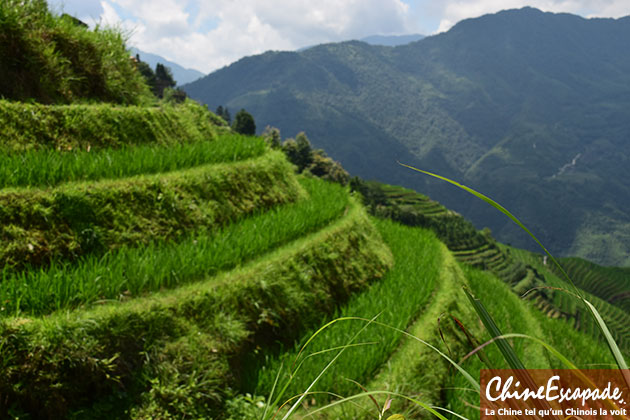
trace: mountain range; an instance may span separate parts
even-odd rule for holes
[[[534,231],[548,248],[559,255],[575,255],[608,265],[630,265],[630,29],[630,17],[615,19],[586,19],[575,15],[546,13],[530,7],[460,21],[450,31],[396,47],[379,46],[357,41],[321,45],[299,52],[269,52],[243,59],[182,87],[190,96],[216,108],[219,104],[235,110],[245,108],[255,117],[259,130],[268,125],[278,127],[284,136],[293,136],[304,130],[316,147],[321,147],[354,175],[401,185],[426,193],[472,220],[479,227],[488,226],[499,240],[520,247],[534,249],[535,244],[512,222],[478,200],[453,187],[400,166],[399,161],[457,180],[501,202]]]

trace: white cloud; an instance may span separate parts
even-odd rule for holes
[[[116,26],[120,24],[121,20],[114,8],[108,3],[103,1],[102,3],[101,1],[103,12],[100,17],[100,21],[105,25],[112,26]]]
[[[290,50],[314,44],[360,38],[377,33],[390,34],[407,33],[415,29],[408,12],[408,6],[401,0],[322,0],[315,2],[308,0],[226,0],[221,2],[158,0],[102,0],[102,21],[119,23],[124,29],[132,29],[131,44],[143,50],[161,55],[180,64],[208,72],[228,64],[244,56],[271,50]],[[194,17],[185,10],[195,9]],[[116,13],[117,9],[126,13]]]

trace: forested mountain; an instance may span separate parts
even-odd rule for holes
[[[322,147],[353,174],[411,187],[426,193],[473,220],[478,227],[488,226],[500,240],[525,248],[533,245],[511,222],[456,189],[430,180],[397,164],[397,160],[459,180],[501,202],[531,227],[551,250],[562,255],[577,255],[605,264],[630,264],[630,141],[630,17],[618,19],[586,19],[575,15],[545,13],[529,7],[462,21],[447,32],[398,47],[373,46],[359,41],[322,45],[300,52],[271,52],[246,58],[183,87],[190,96],[207,103],[212,110],[221,104],[232,109],[245,108],[253,114],[260,129],[270,125],[280,128],[284,136],[293,136],[304,129],[316,147]]]

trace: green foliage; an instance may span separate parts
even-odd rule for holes
[[[256,127],[253,116],[242,108],[236,115],[232,128],[236,132],[241,134],[250,135],[256,135]]]
[[[216,137],[218,133],[225,131],[224,122],[195,102],[190,100],[181,105],[173,106],[166,104],[159,107],[141,107],[137,106],[117,107],[105,104],[93,105],[76,105],[52,106],[11,102],[0,100],[0,150],[13,153],[33,149],[44,149],[65,151],[76,150],[94,150],[100,148],[113,148],[146,143],[166,145],[209,140]]]
[[[344,185],[348,184],[349,180],[349,175],[338,162],[334,161],[323,152],[323,150],[314,150],[312,156],[312,163],[306,168],[306,172],[326,180]]]
[[[231,116],[229,111],[227,107],[223,108],[223,106],[219,105],[216,110],[215,114],[220,117],[229,125],[231,125]]]
[[[187,98],[187,94],[182,90],[178,88],[176,89],[166,87],[163,92],[162,98],[165,103],[176,104],[181,104],[185,102]]]
[[[3,58],[0,64],[0,97],[18,101],[35,101],[45,103],[68,103],[78,101],[102,101],[123,104],[137,104],[150,102],[150,94],[141,74],[136,69],[126,49],[124,36],[117,29],[105,29],[98,27],[92,31],[76,23],[67,16],[54,16],[48,11],[46,0],[5,0],[0,6],[0,54]]]
[[[295,165],[298,173],[307,173],[332,182],[336,182],[342,185],[346,185],[350,179],[349,175],[338,162],[333,161],[322,149],[313,150],[309,140],[304,132],[300,132],[295,139],[289,138],[283,142],[281,147],[288,160]],[[268,134],[262,133],[266,137],[273,147],[279,147],[279,130],[270,128]]]
[[[305,132],[301,132],[296,136],[295,143],[295,161],[291,160],[295,164],[298,166],[298,171],[301,172],[305,169],[310,166],[313,161],[313,153],[312,148],[310,142],[306,136]]]
[[[162,98],[164,94],[165,89],[175,87],[176,83],[173,77],[171,70],[160,63],[157,63],[155,73],[155,88],[154,93],[158,98]]]
[[[152,92],[155,94],[156,84],[157,81],[155,73],[148,63],[141,61],[139,54],[136,54],[135,59],[137,69],[144,78],[146,83]]]
[[[254,419],[261,419],[264,413],[264,398],[260,397],[254,397],[250,394],[241,395],[241,394],[232,399],[228,400],[226,404],[226,410],[225,417],[229,420]]]
[[[280,132],[277,128],[273,127],[267,126],[263,132],[261,136],[269,146],[273,149],[277,149],[281,148],[281,137]]]

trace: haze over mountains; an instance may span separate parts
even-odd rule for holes
[[[268,125],[278,127],[286,138],[304,130],[316,147],[321,147],[354,175],[399,184],[424,192],[471,219],[478,227],[489,226],[498,239],[513,245],[533,249],[535,245],[512,222],[462,191],[399,166],[397,160],[459,180],[501,202],[534,231],[551,251],[563,255],[577,255],[605,264],[630,264],[630,63],[630,17],[618,19],[586,19],[574,15],[545,13],[529,7],[462,21],[447,32],[398,47],[375,46],[356,41],[317,46],[301,52],[271,52],[246,58],[183,87],[189,95],[215,108],[220,104],[234,110],[245,108],[253,114],[260,129]]]

